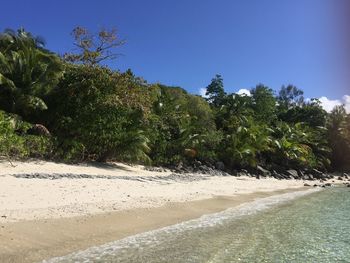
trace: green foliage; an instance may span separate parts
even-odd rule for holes
[[[108,159],[131,161],[143,161],[148,160],[146,153],[148,149],[147,144],[148,140],[141,131],[141,126],[143,119],[140,102],[144,103],[148,100],[135,99],[134,92],[141,96],[145,94],[138,90],[137,83],[129,76],[113,72],[105,68],[77,65],[67,65],[64,75],[57,88],[51,94],[48,99],[49,109],[46,120],[48,126],[58,138],[58,147],[67,147],[63,153],[67,151],[70,153],[66,158],[90,159],[104,161]],[[131,90],[126,96],[125,89]],[[148,106],[143,104],[143,109]]]
[[[266,123],[270,123],[276,119],[276,104],[277,102],[275,96],[274,98],[273,90],[261,84],[259,84],[253,89],[251,91],[253,101],[252,106],[254,113],[255,118],[257,121],[261,121]]]
[[[41,43],[29,33],[21,29],[16,32],[10,31],[6,31],[0,35],[0,108],[8,112],[16,113],[26,118],[33,112],[48,109],[44,98],[57,83],[62,71],[62,64],[58,56],[42,48]]]
[[[226,95],[225,90],[224,92],[223,80],[221,76],[222,75],[217,74],[211,81],[211,82],[206,88],[206,96],[208,96],[207,100],[215,107],[221,106]]]
[[[163,164],[174,162],[190,160],[194,158],[204,158],[206,151],[211,151],[215,146],[210,143],[207,134],[215,130],[215,125],[212,110],[203,98],[189,94],[181,88],[158,85],[158,97],[154,104],[154,112],[149,124],[148,132],[151,142],[151,157],[156,163]],[[213,152],[206,154],[214,159]]]
[[[349,169],[350,167],[349,161],[350,159],[350,115],[346,113],[344,106],[336,106],[329,115],[327,121],[328,135],[328,139],[331,150],[332,150],[331,159],[333,169]]]
[[[325,126],[326,121],[327,113],[322,107],[320,103],[317,99],[313,99],[309,102],[299,105],[291,104],[288,108],[278,107],[278,117],[279,119],[288,123],[293,123],[304,122],[308,124],[308,125],[312,127]]]
[[[315,129],[310,128],[306,123],[298,123],[294,125],[283,122],[279,122],[273,132],[273,142],[275,147],[273,149],[273,155],[271,155],[271,161],[282,166],[287,167],[310,168],[316,168],[323,169],[329,166],[329,160],[328,158],[329,150],[327,146],[327,142],[323,139],[325,135],[325,129],[322,127]]]
[[[287,85],[289,86],[282,86],[279,92],[277,99],[280,107],[286,109],[297,106],[302,106],[304,103],[304,98],[303,96],[304,92],[296,87],[292,85]]]
[[[252,117],[245,117],[237,118],[233,117],[223,141],[223,146],[224,150],[221,155],[221,158],[231,167],[256,167],[259,163],[264,152],[268,151],[270,147],[270,131],[266,125],[255,122]]]
[[[50,153],[52,148],[52,144],[50,138],[40,136],[28,135],[24,132],[32,125],[21,121],[15,116],[11,116],[7,114],[0,110],[0,156],[10,159],[13,157],[19,158],[30,157],[41,157],[39,158],[47,157]]]
[[[111,49],[122,44],[114,31],[101,30],[97,37],[83,28],[75,28],[74,36],[81,53],[67,55],[66,59],[79,64],[64,63],[54,54],[43,48],[43,41],[22,30],[15,32],[8,30],[0,35],[0,108],[6,112],[0,111],[0,155],[7,158],[20,157],[54,158],[69,161],[95,160],[100,161],[115,160],[166,165],[174,165],[181,162],[191,164],[198,160],[209,165],[222,160],[228,169],[247,167],[255,168],[259,165],[270,167],[277,165],[286,168],[349,169],[350,149],[350,115],[346,113],[344,107],[337,107],[329,114],[323,110],[318,100],[304,101],[303,92],[292,85],[282,87],[277,97],[269,87],[260,84],[250,91],[252,96],[225,93],[222,76],[216,75],[207,87],[206,98],[190,94],[181,88],[148,83],[128,70],[123,73],[99,66],[99,62],[115,56]],[[29,135],[32,124],[24,121],[33,121],[44,124],[50,130],[52,137]]]
[[[24,148],[22,147],[23,143],[23,142],[22,138],[21,138],[15,134],[14,125],[14,123],[9,116],[4,113],[5,112],[0,111],[0,154],[1,156],[5,156],[9,158],[11,156],[24,156],[25,154]]]
[[[253,116],[254,112],[252,108],[253,101],[250,96],[234,94],[229,94],[225,99],[223,106],[216,110],[216,114],[215,118],[216,124],[218,129],[221,129],[225,131],[228,130],[232,122],[236,122],[240,118],[251,116]]]

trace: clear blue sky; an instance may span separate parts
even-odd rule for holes
[[[122,70],[130,68],[138,75],[142,76],[148,81],[180,86],[193,93],[208,85],[212,77],[217,73],[223,76],[226,91],[231,92],[244,88],[252,88],[259,82],[278,90],[282,84],[294,84],[305,91],[307,97],[315,97],[326,96],[330,98],[340,98],[345,94],[349,94],[347,85],[338,72],[343,72],[342,56],[339,51],[339,36],[337,32],[335,5],[338,0],[149,0],[130,0],[126,1],[112,0],[69,0],[52,1],[34,0],[23,0],[19,1],[2,1],[2,5],[0,29],[23,27],[34,34],[44,36],[48,49],[62,54],[73,49],[70,33],[75,26],[80,25],[95,31],[102,27],[117,27],[121,36],[128,42],[120,51],[124,56],[110,64],[114,68]]]

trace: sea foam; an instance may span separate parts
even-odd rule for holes
[[[200,218],[187,221],[173,225],[127,237],[116,241],[110,242],[100,246],[96,246],[69,254],[65,256],[44,260],[43,263],[53,263],[62,262],[66,263],[71,262],[96,262],[104,258],[117,257],[119,253],[121,253],[127,249],[142,249],[145,245],[149,248],[159,246],[164,240],[164,236],[170,236],[184,232],[204,228],[206,229],[220,225],[232,220],[255,214],[259,212],[276,206],[290,201],[297,198],[319,191],[320,189],[313,188],[308,190],[292,192],[283,194],[275,195],[269,197],[261,198],[251,202],[245,203],[235,207],[227,209],[221,212],[201,216]]]

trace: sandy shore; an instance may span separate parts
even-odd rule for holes
[[[47,162],[15,162],[14,167],[3,161],[0,165],[0,262],[33,262],[56,256],[63,255],[73,251],[104,243],[137,233],[198,217],[204,214],[217,212],[236,205],[274,194],[302,189],[304,182],[295,180],[259,179],[247,177],[209,177],[202,175],[187,175],[183,176],[173,175],[170,171],[164,172],[153,172],[144,170],[142,166],[129,166],[122,164],[114,164],[98,166],[92,164],[78,165],[70,165]],[[50,174],[55,173],[69,175],[59,179],[27,179],[22,176],[33,173]],[[70,179],[69,174],[82,175],[87,178]]]

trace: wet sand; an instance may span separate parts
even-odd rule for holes
[[[304,190],[306,188],[281,190],[269,192],[262,192],[242,194],[233,197],[219,196],[209,199],[196,201],[176,203],[169,203],[161,207],[153,208],[141,208],[108,213],[76,217],[53,219],[32,220],[1,224],[0,229],[0,262],[36,262],[53,257],[66,255],[71,252],[102,244],[135,234],[155,229],[200,217],[201,215],[218,212],[240,204],[276,194],[280,194],[293,191]]]

